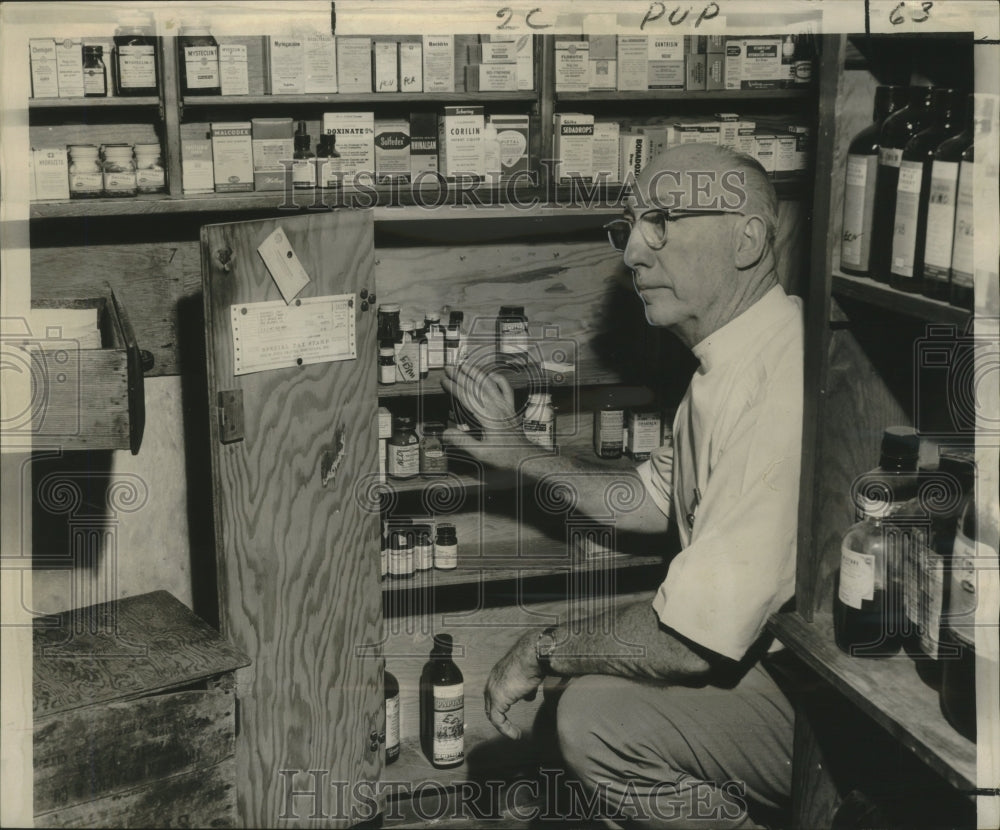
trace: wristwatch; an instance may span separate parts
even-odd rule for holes
[[[550,670],[550,659],[555,650],[557,643],[556,636],[557,626],[552,626],[545,628],[539,635],[535,646],[536,658],[540,667],[547,672]]]

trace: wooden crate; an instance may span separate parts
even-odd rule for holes
[[[236,825],[234,748],[237,728],[237,708],[232,671],[249,663],[249,659],[170,594],[160,591],[38,619],[34,630],[34,809],[36,826],[87,827],[204,826],[222,827]]]
[[[36,446],[57,446],[63,450],[103,449],[129,449],[136,455],[141,444],[145,421],[143,371],[151,365],[151,356],[140,351],[135,335],[124,309],[112,290],[108,289],[108,296],[54,300],[35,300],[34,308],[96,309],[100,346],[67,336],[59,329],[31,333],[32,391],[31,431]]]

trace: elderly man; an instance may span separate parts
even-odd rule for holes
[[[633,482],[641,497],[613,518],[621,530],[662,533],[672,518],[682,544],[653,600],[615,607],[613,624],[572,631],[563,626],[527,632],[494,667],[484,692],[488,716],[497,729],[512,738],[519,732],[506,716],[513,703],[532,696],[547,674],[573,677],[558,702],[557,731],[565,761],[603,806],[604,817],[651,826],[754,826],[747,809],[768,812],[787,805],[791,780],[792,708],[760,660],[769,647],[763,630],[767,618],[792,597],[801,444],[803,348],[801,303],[787,296],[777,280],[773,247],[777,197],[764,171],[753,159],[716,146],[693,144],[670,149],[651,161],[637,182],[623,217],[607,226],[612,245],[623,252],[650,324],[667,328],[692,350],[700,364],[673,421],[673,442],[637,468]],[[484,423],[480,440],[452,429],[446,439],[484,462],[548,481],[564,473],[577,491],[580,510],[606,515],[605,478],[583,476],[580,466],[559,455],[543,456],[514,429],[513,397],[504,380],[467,366],[448,369],[444,386]]]

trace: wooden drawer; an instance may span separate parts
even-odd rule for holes
[[[162,591],[42,618],[37,622],[34,640],[34,809],[36,826],[94,827],[193,826],[227,827],[236,825],[234,752],[237,728],[237,702],[232,671],[250,661],[172,596]]]
[[[152,355],[141,351],[124,308],[109,287],[107,297],[58,300],[35,300],[32,309],[96,309],[99,344],[57,328],[32,333],[31,366],[32,388],[31,432],[36,446],[54,445],[64,450],[130,449],[136,455],[141,444],[145,421],[143,371],[152,367]]]

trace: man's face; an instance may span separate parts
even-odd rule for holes
[[[624,254],[624,262],[633,272],[634,286],[644,304],[647,321],[653,326],[672,327],[691,321],[704,320],[715,309],[733,283],[733,258],[731,245],[734,217],[730,215],[711,215],[689,216],[666,222],[666,242],[658,249],[651,245],[639,225],[646,220],[638,217],[651,203],[647,200],[642,204],[630,203],[625,216],[634,220],[635,225]]]

